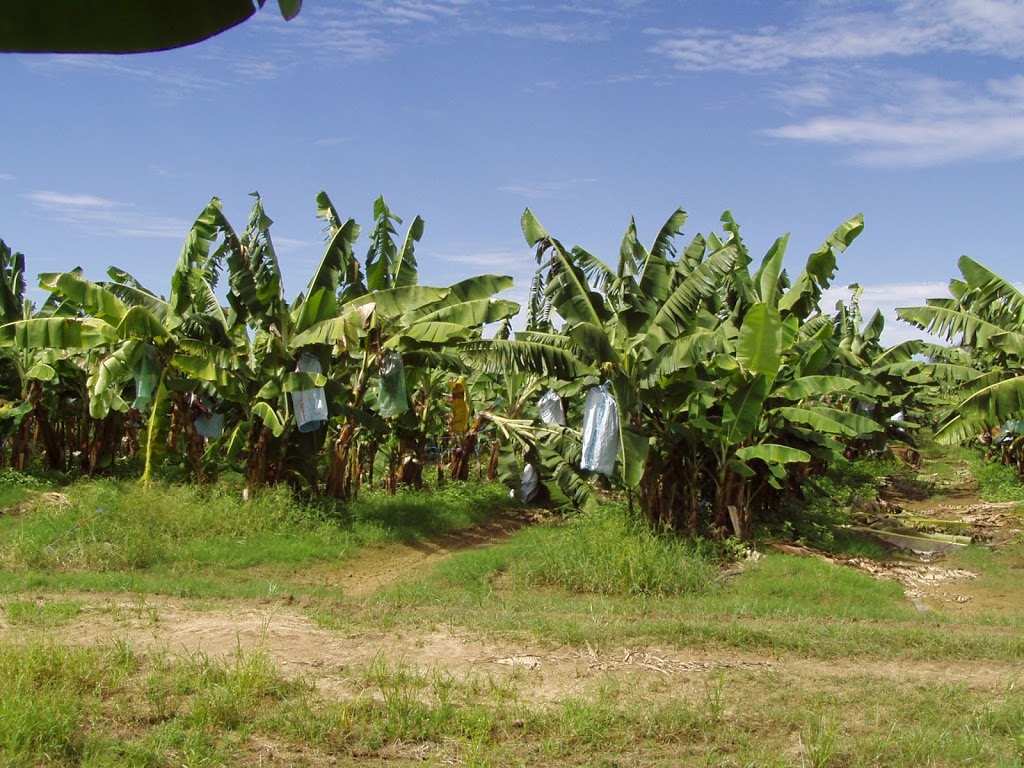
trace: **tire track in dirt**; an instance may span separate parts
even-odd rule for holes
[[[458,552],[492,546],[501,543],[532,522],[531,517],[520,515],[501,517],[464,529],[443,534],[430,539],[368,547],[357,552],[353,557],[340,562],[316,565],[290,581],[304,586],[317,585],[337,587],[347,595],[358,597],[366,596],[381,587],[433,566]]]

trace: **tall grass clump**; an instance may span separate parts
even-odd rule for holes
[[[991,502],[1019,502],[1024,503],[1024,483],[1015,466],[1004,464],[995,459],[988,459],[974,452],[968,462],[971,473],[979,485],[979,494],[984,501]]]
[[[72,572],[101,572],[144,570],[162,565],[216,563],[230,567],[242,567],[274,554],[276,548],[268,545],[273,541],[303,541],[303,551],[297,553],[286,547],[286,557],[301,559],[335,556],[351,546],[351,535],[294,499],[285,487],[258,494],[248,502],[227,488],[154,484],[147,488],[134,481],[94,480],[67,487],[63,501],[36,503],[31,512],[8,522],[9,534],[0,545],[0,566],[10,571],[41,570]]]
[[[532,585],[554,586],[573,591],[607,594],[650,595],[659,596],[703,591],[710,585],[717,571],[715,563],[706,550],[672,535],[653,531],[647,523],[630,515],[621,504],[600,504],[572,517],[564,525],[530,529],[522,534],[519,541],[521,556],[513,564],[513,574],[518,580]]]
[[[43,481],[33,476],[11,468],[0,468],[0,510],[6,507],[18,505],[28,498],[33,491],[43,490],[47,486]]]
[[[42,642],[19,646],[0,643],[0,765],[75,764],[80,760],[87,742],[85,728],[101,716],[101,699],[117,691],[123,681],[138,669],[138,660],[129,652],[117,647],[93,649],[68,647]]]

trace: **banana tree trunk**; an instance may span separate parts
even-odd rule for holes
[[[478,415],[468,431],[458,441],[452,456],[449,473],[451,480],[468,481],[472,458],[476,450],[481,431],[489,424],[485,419]]]
[[[333,445],[326,486],[327,495],[340,500],[348,500],[352,498],[352,469],[351,465],[352,443],[357,427],[353,419],[349,419],[342,426],[338,436]]]

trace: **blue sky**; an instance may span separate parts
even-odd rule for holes
[[[0,54],[0,238],[27,255],[30,274],[82,266],[97,281],[111,263],[131,271],[153,290],[164,293],[190,223],[214,195],[238,229],[244,227],[253,189],[263,196],[291,297],[304,287],[323,249],[314,196],[326,189],[341,213],[371,228],[372,202],[380,193],[407,222],[419,213],[427,228],[417,253],[423,282],[443,284],[486,271],[512,275],[524,293],[534,264],[519,230],[519,216],[528,205],[554,236],[612,261],[631,215],[648,244],[676,206],[690,212],[686,235],[719,230],[721,211],[731,209],[756,259],[780,236],[791,232],[787,264],[792,272],[842,220],[863,211],[867,229],[841,259],[837,286],[865,285],[864,307],[915,304],[944,293],[961,254],[968,254],[1014,282],[1024,279],[1019,239],[1024,140],[1024,3],[1012,0],[803,0],[602,0],[532,4],[493,0],[306,0],[299,16],[286,24],[271,1],[248,22],[202,44],[167,52],[123,57]],[[885,340],[893,342],[914,334],[890,319]]]

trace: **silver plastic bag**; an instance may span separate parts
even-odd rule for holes
[[[544,423],[563,426],[566,426],[566,418],[561,398],[554,391],[549,389],[540,399],[538,403],[538,407],[541,419]]]
[[[582,442],[583,446],[581,469],[597,472],[609,476],[614,473],[615,462],[620,446],[618,408],[614,397],[610,391],[610,383],[589,390],[585,402]]]

